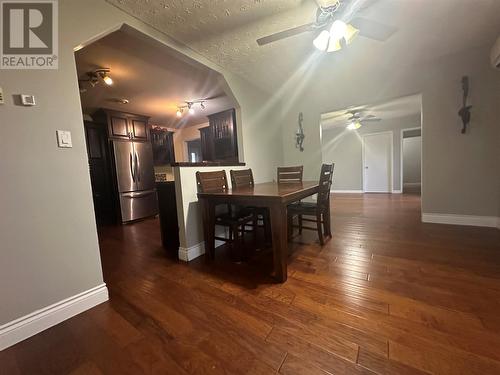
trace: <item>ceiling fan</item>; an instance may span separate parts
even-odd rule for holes
[[[316,48],[322,51],[331,52],[340,50],[346,45],[350,44],[358,34],[368,38],[380,41],[384,41],[397,31],[395,27],[390,26],[371,20],[355,16],[358,12],[365,9],[378,0],[340,0],[326,1],[327,5],[321,5],[318,0],[314,0],[318,6],[316,13],[315,21],[310,23],[285,30],[257,39],[258,46],[262,46],[286,38],[307,32],[319,32],[313,43]]]
[[[352,130],[359,129],[366,122],[376,122],[381,121],[381,118],[375,116],[371,114],[370,114],[363,116],[363,111],[362,109],[359,109],[355,110],[349,110],[344,114],[349,116],[347,120],[347,129]]]

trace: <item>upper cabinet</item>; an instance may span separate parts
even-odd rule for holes
[[[167,130],[162,128],[158,127],[151,129],[151,140],[153,152],[153,160],[155,166],[163,165],[167,165],[175,162],[175,158],[173,136],[173,132]]]
[[[200,129],[201,137],[203,160],[208,161],[238,161],[237,132],[235,110],[231,109],[208,116],[209,120],[209,127]]]
[[[102,112],[106,119],[108,126],[108,136],[112,139],[123,139],[139,141],[148,141],[150,138],[149,133],[148,117],[145,116],[105,109]]]

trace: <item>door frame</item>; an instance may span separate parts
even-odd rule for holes
[[[363,193],[371,193],[366,191],[366,185],[365,187],[366,180],[364,175],[365,171],[365,137],[368,136],[378,135],[385,134],[389,134],[391,142],[390,143],[390,164],[391,164],[389,169],[390,173],[390,178],[389,191],[382,193],[392,193],[394,185],[394,133],[393,129],[388,131],[376,132],[371,133],[361,134],[362,142],[362,187]]]
[[[423,126],[417,127],[405,128],[400,130],[400,181],[401,193],[403,193],[403,164],[404,160],[403,145],[403,140],[404,132],[409,131],[416,130],[420,130],[421,134],[421,135],[420,135],[422,141],[422,127]],[[421,191],[422,189],[422,142],[421,140],[421,170],[420,172],[421,174]]]

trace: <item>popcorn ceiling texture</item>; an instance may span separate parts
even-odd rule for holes
[[[305,49],[311,51],[311,42],[314,35],[307,33],[293,38],[294,43],[280,41],[270,45],[259,47],[255,40],[272,33],[313,21],[315,17],[316,6],[313,0],[244,0],[240,1],[230,0],[176,0],[172,1],[160,0],[106,0],[110,3],[184,44],[218,65],[234,73],[267,90],[272,90],[277,82],[284,82],[303,59]],[[287,62],[285,67],[281,64],[285,58]]]

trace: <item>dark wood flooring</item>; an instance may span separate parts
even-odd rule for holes
[[[500,231],[493,229],[427,224],[420,223],[420,197],[409,195],[337,195],[332,200],[333,239],[321,249],[312,231],[294,239],[289,260],[289,278],[285,284],[275,284],[269,276],[272,252],[264,250],[255,254],[249,263],[233,264],[224,250],[217,251],[215,264],[207,264],[200,260],[187,264],[168,258],[161,247],[157,220],[151,220],[123,227],[104,228],[100,234],[103,269],[110,292],[110,301],[35,336],[0,353],[0,374],[362,374],[500,374]]]

